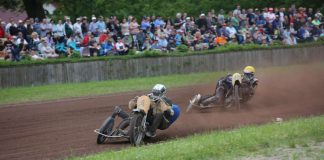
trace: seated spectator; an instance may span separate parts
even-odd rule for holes
[[[23,36],[22,32],[18,32],[18,35],[16,39],[15,43],[17,46],[22,43],[22,44],[27,45],[28,45],[27,41],[26,40]]]
[[[224,34],[221,34],[221,36],[216,37],[215,40],[216,45],[221,46],[225,45],[226,43],[227,45],[227,37],[224,36]]]
[[[108,39],[107,39],[103,42],[102,42],[100,50],[100,52],[99,56],[106,56],[110,54],[113,54],[113,46],[110,40]]]
[[[108,33],[106,29],[102,30],[104,31],[99,35],[99,42],[100,44],[106,41],[106,39],[110,38],[109,37],[107,33]]]
[[[132,39],[129,35],[129,33],[126,33],[122,39],[122,40],[126,47],[131,48],[132,48]]]
[[[124,55],[128,54],[128,49],[125,45],[120,37],[117,38],[117,43],[115,43],[114,47],[119,55]]]
[[[96,56],[98,55],[101,47],[96,40],[93,34],[92,33],[89,39],[89,49],[90,55],[91,57]]]
[[[55,53],[54,47],[53,49],[51,46],[49,46],[45,39],[42,39],[41,42],[42,46],[41,44],[40,51],[41,55],[46,58],[57,58],[59,55]]]
[[[52,47],[56,45],[55,44],[52,36],[50,32],[48,33],[46,33],[45,41],[46,41],[48,45]]]
[[[0,38],[4,38],[5,36],[5,30],[3,26],[4,22],[1,21],[1,18],[0,21]]]
[[[31,39],[29,44],[29,48],[31,52],[36,52],[36,54],[39,50],[38,49],[38,45],[40,42],[40,40],[38,36],[37,32],[33,32],[31,35]]]
[[[56,35],[54,36],[55,48],[55,52],[59,54],[65,54],[63,55],[68,56],[68,54],[67,49],[65,44],[66,40],[65,38],[58,35]]]
[[[148,38],[146,38],[142,46],[141,50],[143,51],[147,50],[151,50],[151,48],[150,39]]]
[[[73,35],[71,35],[69,39],[67,41],[67,51],[70,56],[73,52],[73,51],[80,52],[80,46],[79,41],[78,43],[75,39],[75,36]]]
[[[235,39],[236,39],[237,30],[236,29],[232,24],[230,21],[229,26],[226,27],[226,30],[229,34],[229,41],[231,41]]]
[[[289,36],[284,37],[283,43],[287,45],[297,45],[297,41],[293,33],[290,33]]]
[[[12,36],[8,36],[5,42],[3,43],[5,48],[4,48],[3,52],[4,51],[5,56],[5,60],[9,59],[13,59],[14,56],[12,55],[16,54],[14,52],[15,47],[15,43],[12,42],[14,41]]]
[[[167,50],[168,42],[165,36],[166,35],[161,35],[158,40],[157,47],[158,45],[158,49],[160,49],[162,51],[166,51]]]
[[[6,56],[4,51],[5,47],[4,43],[1,37],[0,39],[0,58],[2,59],[3,58],[4,60],[5,56]]]
[[[307,27],[305,23],[298,31],[298,38],[302,41],[311,41],[312,38],[310,37],[310,33],[307,29]]]

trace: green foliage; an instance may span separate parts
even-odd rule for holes
[[[81,58],[81,56],[79,52],[75,51],[74,50],[70,57],[73,58]]]
[[[177,51],[182,52],[188,52],[189,49],[188,46],[181,44],[183,45],[178,46],[176,49]]]
[[[156,57],[161,56],[164,54],[160,52],[162,51],[152,50],[148,50],[144,51],[144,54],[142,54],[146,57]]]

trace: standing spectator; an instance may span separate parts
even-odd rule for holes
[[[182,20],[181,17],[181,13],[177,13],[176,16],[176,18],[174,22],[174,28],[176,29],[180,29],[180,28],[183,24],[184,23],[186,22]]]
[[[82,29],[81,24],[82,26],[81,20],[82,19],[78,17],[76,20],[76,22],[73,26],[73,30],[75,34],[80,33],[82,33]]]
[[[99,29],[100,34],[102,31],[103,33],[103,29],[104,30],[107,28],[105,22],[103,20],[103,16],[99,16],[99,20],[97,21],[97,25]]]
[[[36,33],[37,32],[38,35],[41,35],[42,30],[41,29],[41,24],[39,23],[39,19],[37,18],[36,17],[34,21],[35,23],[33,25],[33,29]]]
[[[140,31],[136,36],[137,41],[138,45],[139,46],[137,46],[140,51],[140,48],[142,48],[142,44],[143,45],[146,38],[146,34],[143,29],[140,29]]]
[[[123,18],[121,26],[121,31],[123,36],[131,34],[130,33],[129,28],[129,24],[126,19],[127,18]]]
[[[18,23],[17,28],[18,32],[21,32],[25,40],[26,38],[27,40],[27,29],[24,25],[22,20],[19,20]]]
[[[137,41],[136,36],[139,32],[139,25],[136,20],[136,18],[133,18],[129,26],[130,33],[132,38],[133,42],[132,46],[137,46]]]
[[[69,17],[66,17],[66,21],[64,25],[65,31],[65,33],[68,39],[73,33],[73,26],[72,22],[71,22]]]
[[[5,28],[5,32],[9,35],[17,35],[18,31],[14,30],[16,28],[16,24],[14,23],[13,18],[10,18],[9,21],[10,22],[6,24]]]
[[[97,28],[98,28],[98,24],[96,22],[96,17],[93,16],[92,19],[92,21],[89,25],[89,30],[91,33],[95,33]]]
[[[87,34],[89,26],[87,19],[87,17],[83,17],[82,20],[81,28],[82,32],[82,36],[85,36]]]
[[[204,13],[202,13],[199,18],[196,22],[196,24],[198,28],[199,30],[200,28],[200,32],[203,34],[207,31],[208,27],[207,25],[207,21]]]
[[[140,29],[144,31],[144,33],[147,33],[147,30],[148,32],[151,26],[149,20],[146,16],[144,16],[141,23]]]
[[[248,8],[247,18],[249,25],[251,25],[255,24],[255,19],[256,15],[253,13],[253,9],[251,7],[249,10]]]
[[[62,20],[60,20],[59,19],[58,24],[55,25],[53,29],[54,36],[63,37],[65,36],[65,27],[63,23],[62,25]]]
[[[224,10],[222,9],[220,9],[219,13],[217,17],[218,17],[218,26],[222,26],[225,22]]]
[[[163,20],[161,16],[157,16],[157,17],[154,22],[154,25],[155,27],[160,26],[162,28],[164,28],[165,24],[165,22]],[[181,17],[181,16],[180,15],[180,17]]]
[[[236,15],[240,15],[241,13],[241,9],[239,3],[236,7],[236,8],[233,12],[234,17]]]
[[[266,20],[270,23],[272,23],[276,18],[276,16],[274,12],[273,13],[273,8],[269,8],[269,10]]]

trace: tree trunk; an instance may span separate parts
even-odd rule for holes
[[[41,0],[23,0],[23,1],[25,8],[26,11],[29,18],[37,18],[41,19],[45,18],[45,12],[43,6],[43,1]]]

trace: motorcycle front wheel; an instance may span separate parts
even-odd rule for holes
[[[130,139],[130,143],[135,146],[139,146],[142,142],[145,136],[145,129],[143,125],[145,124],[144,119],[144,115],[141,113],[134,113],[131,118],[129,132]]]
[[[100,128],[99,132],[106,135],[110,135],[113,129],[114,125],[114,118],[110,117],[108,117],[104,122]],[[97,144],[103,144],[107,138],[107,137],[104,136],[100,134],[98,134],[97,139]]]

